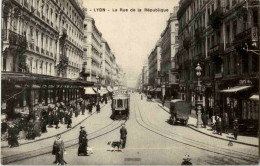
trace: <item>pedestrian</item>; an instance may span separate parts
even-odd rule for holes
[[[141,101],[143,97],[141,93]]]
[[[58,123],[59,125],[59,115],[57,109],[56,111],[55,109],[53,118],[54,120],[54,124],[56,127],[54,128],[58,129],[59,128]]]
[[[79,135],[79,145],[78,152],[78,156],[86,156],[87,154],[87,142],[88,144],[87,137],[87,132],[85,131],[85,127],[81,126],[80,129],[81,129]]]
[[[79,117],[78,116],[81,110],[79,103],[78,103],[76,108],[75,111],[75,117]]]
[[[53,109],[51,108],[49,109],[48,110],[48,123],[49,123],[48,127],[50,128],[54,127],[52,125],[54,124],[54,120]]]
[[[47,131],[47,127],[46,129],[48,122],[48,114],[46,110],[44,109],[41,114],[41,131],[42,133],[46,133]]]
[[[92,103],[90,103],[89,106],[89,113],[92,113]]]
[[[216,131],[218,135],[219,132],[219,117],[217,113],[215,117],[216,121]]]
[[[212,119],[212,128],[214,134],[216,130],[216,119],[214,114],[211,119]]]
[[[68,114],[66,114],[66,118],[65,116],[67,123],[67,128],[71,128],[72,120],[70,115]]]
[[[127,136],[127,129],[125,128],[125,124],[122,124],[122,126],[120,130],[120,142],[123,150],[125,147]]]
[[[218,122],[218,134],[221,135],[222,135],[222,124],[223,126],[222,121],[222,116],[219,116],[218,120],[217,124]]]
[[[238,132],[238,120],[236,117],[233,123],[233,129],[234,139],[237,140]]]
[[[208,118],[207,120],[207,115],[205,111],[202,115],[202,117],[203,127],[206,128],[207,122]]]
[[[85,112],[85,101],[83,99],[81,106],[81,110],[83,116]]]
[[[100,113],[100,104],[98,103],[96,107],[97,114],[98,113]]]
[[[56,161],[52,162],[56,164],[57,162],[57,165],[63,165],[68,163],[64,160],[64,159],[63,155],[65,150],[64,148],[64,144],[60,134],[59,133],[56,137],[55,141],[54,142],[53,147],[52,154],[55,155],[55,160]]]
[[[36,120],[34,121],[34,125],[33,129],[34,129],[36,136],[36,137],[41,136],[41,126],[42,124],[40,120],[39,116],[36,116]]]
[[[10,123],[8,129],[8,137],[7,137],[9,148],[15,147],[19,146],[18,140],[18,136],[19,130],[13,123]]]
[[[228,134],[229,126],[229,122],[228,115],[225,111],[223,119],[223,128],[225,133]]]

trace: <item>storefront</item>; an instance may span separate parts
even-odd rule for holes
[[[77,80],[73,80],[65,78],[56,77],[25,73],[6,73],[2,72],[2,103],[5,103],[5,107],[2,108],[2,112],[7,114],[8,118],[14,119],[21,115],[28,115],[30,111],[36,111],[39,105],[52,105],[58,102],[64,102],[66,105],[80,98],[84,92],[82,93],[84,86],[90,86],[93,84],[88,82]]]
[[[222,83],[222,87],[226,84],[226,88],[219,91],[222,97],[221,106],[222,110],[221,113],[227,113],[230,121],[233,121],[236,117],[240,120],[249,120],[258,121],[258,103],[251,99],[255,99],[255,96],[253,96],[257,91],[258,93],[258,80],[254,78],[250,79],[239,79]]]

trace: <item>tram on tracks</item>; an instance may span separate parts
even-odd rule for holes
[[[125,120],[129,118],[130,102],[130,96],[127,89],[116,89],[118,90],[114,90],[112,96],[112,104],[111,102],[112,112],[111,119],[116,120]]]

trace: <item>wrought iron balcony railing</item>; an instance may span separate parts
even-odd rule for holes
[[[10,41],[8,42],[12,45],[21,46],[19,47],[27,48],[27,44],[28,44],[25,36],[23,35],[21,35],[17,33],[10,30],[9,31],[8,39],[6,39]],[[6,30],[5,32],[7,32]]]

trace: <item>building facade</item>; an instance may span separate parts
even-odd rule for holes
[[[51,1],[37,0],[33,1],[23,0],[4,0],[2,3],[3,12],[2,10],[2,63],[1,67],[2,73],[2,101],[6,106],[2,111],[7,111],[11,118],[20,113],[28,114],[28,112],[34,109],[34,106],[40,103],[49,104],[54,104],[61,101],[68,102],[77,99],[80,95],[81,89],[79,85],[91,86],[86,82],[76,81],[80,76],[79,74],[82,68],[83,48],[83,26],[84,14],[77,2],[73,0],[59,1],[61,0]]]
[[[162,96],[164,96],[167,98],[171,98],[172,96],[177,99],[178,79],[178,75],[176,63],[175,59],[175,55],[177,51],[178,47],[178,23],[177,16],[178,6],[176,6],[170,16],[169,20],[167,21],[167,25],[164,31],[162,32],[161,37],[161,74],[160,72],[162,91]]]
[[[86,16],[84,22],[84,29],[85,29],[84,33],[85,43],[84,60],[83,64],[85,68],[85,80],[97,83],[100,79],[101,82],[103,78],[103,75],[101,75],[102,49],[102,34],[98,29],[95,24],[95,20],[85,12]]]
[[[214,113],[227,114],[231,121],[235,118],[242,120],[254,120],[258,119],[258,103],[253,100],[252,96],[259,91],[258,88],[259,79],[257,74],[259,69],[259,54],[258,35],[259,29],[258,18],[259,2],[253,0],[249,1],[239,0],[228,0],[192,1],[184,0],[180,2],[180,8],[178,12],[179,30],[179,49],[177,55],[177,61],[179,65],[180,81],[180,86],[179,97],[191,102],[194,106],[197,99],[203,99],[203,105],[211,117]],[[199,62],[202,68],[201,82],[202,86],[200,90],[196,90],[198,78],[195,69]]]

